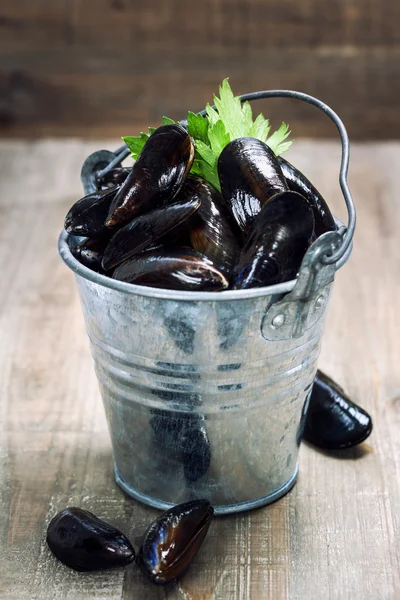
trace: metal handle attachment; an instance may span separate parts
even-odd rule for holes
[[[309,329],[317,323],[324,313],[329,297],[330,285],[333,281],[337,267],[336,263],[324,264],[322,258],[328,255],[334,255],[340,247],[342,239],[338,231],[331,231],[323,234],[312,244],[304,256],[294,288],[280,300],[269,305],[266,310],[261,326],[261,331],[264,338],[269,341],[275,341],[299,338]]]

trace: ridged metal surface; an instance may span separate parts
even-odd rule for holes
[[[317,365],[325,307],[316,323],[298,339],[267,341],[262,334],[263,320],[268,309],[281,295],[267,295],[250,298],[219,301],[189,301],[127,293],[106,287],[77,275],[77,282],[111,436],[118,476],[125,490],[157,506],[181,502],[194,497],[206,497],[222,512],[243,509],[261,499],[264,504],[295,475],[302,416],[307,395],[311,388]],[[196,442],[200,430],[204,444]]]

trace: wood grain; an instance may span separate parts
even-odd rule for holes
[[[291,493],[268,508],[214,520],[208,537],[193,565],[179,583],[163,589],[151,586],[135,568],[96,574],[80,574],[68,570],[51,555],[45,544],[45,529],[53,514],[70,504],[85,507],[119,527],[136,542],[156,512],[127,498],[113,481],[111,448],[73,277],[57,256],[56,243],[66,210],[80,194],[79,169],[83,158],[97,147],[114,147],[115,141],[88,143],[64,140],[59,142],[0,142],[0,341],[0,582],[0,598],[7,600],[91,599],[158,600],[302,600],[326,598],[332,600],[394,600],[400,597],[400,360],[398,306],[400,257],[398,243],[400,208],[397,198],[397,170],[400,159],[400,143],[365,144],[353,146],[350,180],[359,216],[353,256],[349,264],[338,273],[327,321],[320,366],[340,382],[353,397],[372,414],[375,428],[368,442],[356,450],[328,455],[303,445],[301,449],[299,481]],[[290,159],[316,183],[339,216],[345,217],[337,181],[339,152],[337,143],[295,142]]]
[[[324,4],[316,0],[247,0],[205,0],[197,7],[183,0],[145,2],[141,0],[71,0],[56,2],[51,0],[21,1],[3,0],[0,12],[0,136],[121,136],[159,122],[163,113],[179,120],[189,110],[201,110],[224,77],[229,76],[235,93],[276,88],[298,89],[318,96],[338,111],[347,125],[353,139],[399,139],[398,99],[400,95],[400,3],[395,0],[336,0]],[[273,102],[258,104],[276,124],[283,119],[290,123],[295,137],[334,137],[334,128],[313,109],[287,102],[282,113]]]

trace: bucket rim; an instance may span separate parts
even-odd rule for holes
[[[69,246],[68,241],[70,235],[63,229],[58,240],[58,248],[60,256],[63,261],[75,274],[87,280],[100,286],[124,293],[167,300],[184,301],[221,301],[244,300],[267,296],[280,295],[285,294],[292,291],[298,278],[289,281],[269,286],[260,287],[241,290],[229,290],[216,292],[202,291],[195,291],[173,290],[140,285],[119,281],[102,274],[93,271],[78,261],[73,255]],[[348,252],[344,261],[340,261],[338,268],[348,259],[350,252]],[[340,220],[335,218],[339,228],[342,224]]]

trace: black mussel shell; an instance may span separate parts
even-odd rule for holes
[[[105,249],[109,242],[109,236],[101,239],[85,239],[72,250],[72,254],[84,265],[94,271],[103,274],[104,270],[102,266],[102,261]]]
[[[81,170],[81,179],[84,189],[85,194],[90,194],[95,192],[99,189],[98,180],[98,173],[109,165],[112,161],[116,159],[116,155],[112,152],[108,150],[98,150],[90,155],[85,161]]]
[[[278,157],[279,163],[290,190],[300,193],[308,200],[313,210],[315,222],[314,231],[315,236],[318,237],[328,231],[335,231],[337,228],[334,218],[326,202],[322,196],[310,181],[306,178],[304,174],[297,169],[290,163],[282,157]]]
[[[112,201],[118,190],[118,185],[104,190],[94,192],[87,195],[75,203],[68,212],[65,221],[64,226],[67,233],[79,236],[86,236],[95,238],[109,235],[113,231],[104,224]]]
[[[157,209],[135,218],[127,225],[118,231],[112,238],[105,251],[103,261],[103,268],[107,271],[136,254],[151,246],[163,236],[189,218],[198,208],[200,204],[199,200],[195,198],[182,202],[177,202]]]
[[[143,543],[138,555],[138,563],[141,569],[153,583],[161,585],[166,584],[180,577],[186,570],[199,550],[207,534],[214,511],[207,500],[196,500],[177,505],[164,513],[151,524],[145,535]]]
[[[214,265],[229,278],[238,260],[240,249],[238,239],[241,240],[241,233],[225,205],[221,194],[207,182],[197,177],[188,177],[179,195],[185,194],[189,197],[198,197],[201,202],[199,209],[189,222],[189,230],[191,246],[211,260]]]
[[[253,228],[242,250],[239,263],[233,283],[233,289],[242,289],[272,285],[293,279],[296,276],[313,234],[314,222],[313,212],[307,200],[295,192],[288,191],[275,195],[264,207],[254,222]]]
[[[107,226],[122,225],[136,217],[160,206],[173,199],[179,191],[192,165],[195,151],[194,142],[185,129],[178,125],[168,124],[160,127],[150,136],[127,178],[122,185],[110,208],[107,220]]]
[[[159,241],[160,245],[162,244],[165,250],[173,250],[179,247],[192,247],[190,238],[189,229],[188,231],[190,219],[188,219],[168,233],[162,237]],[[177,200],[178,198],[174,199]]]
[[[131,283],[153,287],[178,290],[203,291],[219,291],[228,288],[228,282],[222,273],[212,265],[212,263],[199,253],[189,248],[180,248],[173,250],[167,250],[159,253],[149,252],[135,256],[118,266],[111,277],[115,279]]]
[[[92,571],[124,566],[134,561],[135,557],[135,551],[128,539],[119,530],[104,522],[88,511],[74,507],[69,507],[57,514],[49,524],[47,532],[47,543],[50,549],[59,560],[69,567],[78,571]]]
[[[101,187],[108,187],[112,185],[121,185],[125,181],[132,170],[132,168],[121,167],[117,167],[112,169],[100,178],[98,178],[98,185]]]
[[[361,443],[369,436],[372,430],[372,419],[368,413],[348,398],[342,388],[321,371],[317,371],[310,399],[304,430],[303,439],[310,443],[322,449],[333,450],[349,448]]]
[[[190,230],[190,224],[192,219],[184,222],[173,230],[162,237],[161,241],[165,246],[167,248],[173,248],[185,246],[191,247]],[[174,199],[174,202],[186,202],[189,200],[199,200],[199,209],[195,212],[197,213],[201,206],[202,198],[197,185],[197,181],[200,181],[199,178],[189,175],[186,178],[180,190]]]
[[[73,256],[79,260],[80,248],[80,246],[84,243],[88,241],[88,238],[85,236],[75,236],[71,234],[68,237],[68,245],[70,249]]]
[[[246,137],[236,139],[230,142],[221,153],[218,162],[218,170],[222,193],[226,206],[230,210],[244,235],[248,234],[255,218],[260,212],[265,203],[275,194],[289,189],[275,155],[268,145],[258,139]]]

